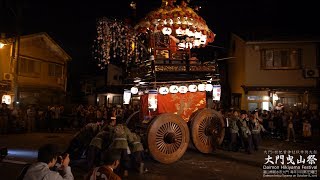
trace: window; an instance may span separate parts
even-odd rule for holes
[[[251,101],[258,101],[262,99],[260,96],[248,96],[247,99]]]
[[[62,77],[63,71],[63,66],[58,64],[49,63],[48,75],[51,76],[58,77]]]
[[[236,107],[240,108],[241,104],[241,94],[236,93],[232,93],[231,100],[231,105],[232,107]]]
[[[269,107],[270,102],[263,102],[261,103],[262,109],[263,110],[270,110]],[[271,106],[270,105],[270,107],[271,107]]]
[[[300,68],[301,56],[301,49],[265,49],[261,50],[261,65],[262,69],[296,69]]]
[[[122,104],[123,102],[123,96],[115,96],[114,95],[112,104]]]
[[[258,107],[258,103],[254,102],[252,103],[248,103],[248,109],[249,111],[253,111],[257,109]]]
[[[39,77],[41,72],[41,62],[36,60],[26,59],[28,58],[21,57],[19,63],[19,74],[21,75],[28,76]]]

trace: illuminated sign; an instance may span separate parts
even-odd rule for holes
[[[123,98],[123,104],[130,104],[131,95],[131,91],[127,90],[128,91],[124,91]]]
[[[212,91],[212,98],[213,100],[220,101],[221,93],[221,86],[219,85],[214,85]]]
[[[9,95],[3,95],[2,98],[2,103],[11,104],[11,96]]]
[[[148,109],[155,111],[157,108],[157,90],[149,90],[148,99]]]

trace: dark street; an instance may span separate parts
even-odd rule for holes
[[[147,160],[145,163],[149,171],[142,175],[132,171],[129,172],[129,179],[203,179],[233,179],[241,177],[241,179],[262,179],[262,167],[265,160],[264,150],[299,150],[303,149],[314,150],[319,150],[319,141],[316,143],[294,143],[271,139],[263,140],[261,147],[261,150],[250,155],[245,154],[244,152],[231,152],[223,150],[218,150],[212,154],[202,154],[190,148],[187,151],[179,161],[168,165],[159,163],[151,159]],[[9,153],[7,157],[1,163],[0,174],[5,175],[1,177],[9,180],[14,179],[21,170],[25,163],[35,162],[37,156],[36,149],[41,145],[45,143],[58,143],[63,147],[67,147],[68,143],[73,136],[74,132],[71,131],[66,133],[54,133],[56,134],[42,133],[15,134],[0,136],[0,145],[8,147]],[[72,162],[72,170],[76,180],[83,179],[83,177],[87,171],[85,168],[85,160],[74,162]],[[25,155],[21,155],[21,151],[25,150]],[[317,160],[317,165],[319,164]]]
[[[54,1],[0,0],[0,180],[33,180],[44,179],[87,180],[118,179],[203,180],[211,179],[230,180],[273,178],[319,178],[320,128],[320,29],[316,19],[319,6],[311,2],[269,0],[255,1],[171,0],[158,0],[76,1],[72,0]]]

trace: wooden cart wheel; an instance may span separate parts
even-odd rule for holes
[[[175,114],[169,113],[164,113],[166,114],[161,114],[154,118],[150,124],[148,128],[147,135],[147,141],[149,150],[152,157],[156,160],[162,163],[169,164],[174,162],[180,159],[183,155],[187,149],[190,137],[189,136],[189,130],[186,122],[179,116]]]
[[[217,147],[217,146],[221,144],[223,140],[225,132],[224,125],[224,121],[222,117],[217,111],[210,109],[200,109],[194,116],[191,120],[190,127],[190,131],[192,140],[194,145],[200,152],[205,153],[210,153],[214,151]]]
[[[135,127],[135,125],[138,121],[139,123],[139,112],[141,111],[136,111],[133,113],[127,118],[126,123],[127,127],[130,129],[136,128]]]

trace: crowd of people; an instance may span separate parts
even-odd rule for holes
[[[50,132],[61,130],[67,125],[66,121],[63,117],[64,111],[64,105],[52,105],[47,107],[47,109],[41,109],[38,105],[32,104],[27,106],[23,106],[15,105],[10,109],[6,103],[2,103],[0,109],[0,134],[14,133],[33,132],[45,130],[50,130]]]
[[[69,166],[70,159],[75,160],[86,158],[87,162],[88,173],[86,174],[85,179],[91,180],[96,179],[96,180],[108,178],[109,179],[121,179],[120,177],[129,177],[129,170],[134,170],[140,173],[146,172],[147,170],[144,165],[144,148],[139,134],[134,131],[129,129],[125,124],[126,116],[131,115],[133,110],[130,106],[126,108],[115,106],[111,108],[98,107],[94,106],[86,106],[80,105],[75,108],[74,118],[78,120],[79,124],[83,123],[71,141],[67,149],[64,151],[67,156],[63,157],[61,151],[58,152],[53,145],[46,145],[39,149],[38,162],[28,166],[21,176],[28,180],[36,179],[40,176],[49,179],[74,179]],[[40,158],[42,151],[48,151],[44,154],[45,158]]]
[[[313,135],[319,135],[320,119],[320,114],[318,111],[300,110],[274,110],[270,111],[257,109],[251,112],[248,112],[244,110],[230,110],[226,112],[222,112],[226,123],[226,136],[225,138],[228,145],[228,150],[237,151],[242,148],[248,153],[250,154],[258,150],[262,139],[269,138],[280,139],[278,140],[297,142],[298,139],[301,142],[310,141]]]
[[[79,130],[87,124],[93,122],[97,119],[102,119],[106,121],[113,113],[123,118],[128,116],[132,113],[137,110],[136,106],[134,110],[132,106],[109,106],[111,107],[104,106],[82,105],[82,104],[73,106],[73,108],[66,112],[64,105],[50,105],[45,108],[41,108],[37,105],[33,105],[22,106],[16,105],[10,108],[6,103],[2,103],[0,109],[0,134],[34,132],[41,131],[58,132],[62,132],[66,128]]]
[[[55,132],[61,130],[67,126],[78,130],[66,151],[68,155],[60,159],[67,159],[60,162],[60,170],[64,171],[63,175],[58,178],[67,179],[73,179],[71,171],[68,167],[71,158],[73,160],[85,158],[87,161],[88,173],[85,179],[102,179],[107,176],[110,179],[122,179],[119,177],[129,177],[129,168],[142,173],[148,170],[144,166],[145,152],[143,144],[139,133],[133,129],[129,129],[126,125],[125,121],[132,113],[138,110],[138,107],[122,106],[104,107],[106,106],[77,105],[72,109],[72,113],[68,121],[64,122],[61,117],[64,111],[64,106],[48,106],[46,111],[40,112],[33,106],[29,106],[25,111],[25,115],[20,116],[19,108],[8,109],[3,103],[0,111],[1,123],[1,132],[5,133],[4,127],[15,127],[11,125],[18,122],[20,117],[24,117],[26,122],[25,127],[27,132],[31,132],[40,127],[35,119],[41,119],[45,122],[44,127],[50,132]],[[271,111],[257,109],[253,111],[231,109],[227,111],[219,110],[225,121],[225,126],[226,134],[223,143],[229,151],[238,151],[243,149],[246,153],[251,154],[259,150],[261,142],[267,138],[274,138],[283,141],[301,142],[309,141],[315,135],[319,135],[320,111],[275,109]],[[58,154],[44,154],[42,158],[39,153],[38,163],[29,167],[26,173],[26,179],[33,179],[35,172],[43,173],[51,169],[60,157]],[[46,176],[56,177],[58,174],[48,172]],[[6,124],[4,123],[3,119],[7,119]]]

